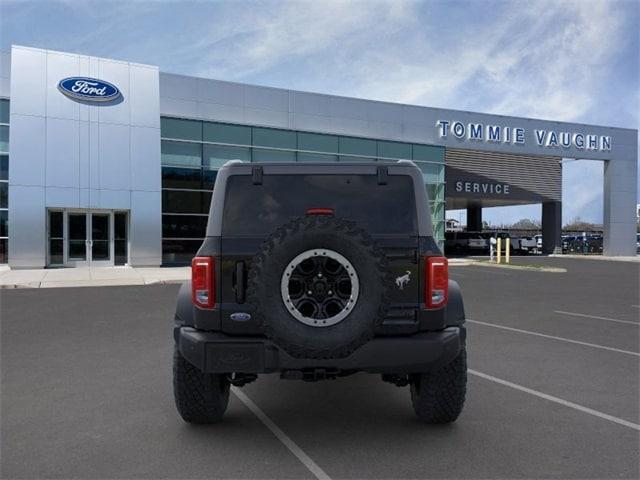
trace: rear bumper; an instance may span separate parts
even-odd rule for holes
[[[466,332],[465,327],[450,327],[438,332],[426,332],[409,336],[387,337],[377,337],[365,344],[347,357],[339,359],[305,359],[295,358],[269,340],[261,337],[241,337],[197,330],[190,327],[175,327],[174,336],[181,353],[187,360],[202,371],[210,373],[267,373],[291,370],[307,370],[322,369],[334,371],[363,371],[373,373],[399,374],[425,372],[447,364],[457,356],[465,342]]]

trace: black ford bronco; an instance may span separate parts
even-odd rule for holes
[[[176,407],[185,422],[210,423],[220,420],[226,409],[231,385],[239,387],[266,373],[279,373],[282,378],[312,381],[339,377],[361,372],[381,374],[383,380],[399,386],[410,386],[412,403],[417,417],[428,423],[454,422],[462,410],[466,389],[465,315],[459,286],[448,278],[448,265],[433,238],[428,200],[422,173],[413,162],[313,164],[252,164],[231,160],[217,174],[205,239],[192,263],[192,279],[180,288],[175,316],[173,381]]]

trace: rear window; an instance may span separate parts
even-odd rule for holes
[[[333,208],[337,217],[353,220],[372,234],[416,234],[417,225],[412,177],[405,175],[390,175],[386,185],[378,185],[376,175],[264,175],[262,185],[253,185],[251,175],[233,175],[228,178],[222,227],[224,235],[263,235],[273,232],[276,228],[293,219],[304,215],[308,208]]]

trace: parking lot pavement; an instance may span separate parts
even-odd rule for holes
[[[283,436],[278,437],[234,394],[223,424],[204,427],[189,427],[177,417],[171,391],[171,319],[177,289],[176,285],[42,290],[0,291],[2,478],[312,478],[323,475],[336,478],[639,478],[639,400],[638,313],[638,264],[533,258],[515,261],[547,262],[567,268],[567,273],[508,271],[478,267],[454,267],[451,275],[462,284],[468,317],[480,323],[469,323],[469,387],[466,407],[458,422],[449,426],[425,426],[415,421],[407,392],[366,374],[309,384],[265,376],[240,390]],[[314,472],[299,458],[306,458],[321,470]]]

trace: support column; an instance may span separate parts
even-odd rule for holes
[[[603,248],[604,255],[619,256],[636,256],[636,227],[637,179],[637,143],[630,148],[631,154],[626,158],[617,158],[605,162],[604,169],[603,225],[604,229]]]
[[[562,216],[562,203],[558,201],[552,201],[542,203],[542,252],[545,254],[558,253],[562,253],[561,242]]]
[[[471,205],[467,207],[467,231],[482,231],[482,207],[479,205]]]

